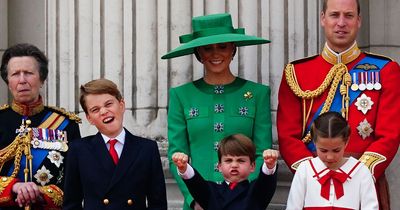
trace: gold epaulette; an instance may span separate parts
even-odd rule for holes
[[[4,110],[10,107],[8,104],[4,104],[0,106],[0,110]]]
[[[315,54],[317,55],[314,55],[307,57],[295,60],[290,62],[290,64],[296,64],[300,63],[313,59],[318,56],[319,56],[319,54]]]
[[[386,60],[394,61],[395,60],[387,56],[379,54],[368,52],[364,52],[364,53],[373,57],[374,57]]]
[[[53,106],[45,106],[47,107],[63,114],[69,118],[69,119],[74,121],[78,123],[81,123],[82,121],[80,117],[76,114],[73,112],[69,112],[67,111],[63,108],[61,108]]]
[[[372,152],[366,152],[360,157],[359,161],[365,164],[371,172],[372,175],[374,175],[374,170],[375,166],[385,161],[386,161],[386,157],[378,153]]]

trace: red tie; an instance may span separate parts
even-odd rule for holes
[[[232,190],[236,187],[237,183],[238,182],[231,182],[229,185],[230,190]]]
[[[328,200],[329,200],[330,182],[331,178],[333,181],[334,188],[335,190],[336,198],[338,199],[342,197],[344,195],[343,184],[347,179],[349,176],[345,173],[339,173],[335,171],[330,170],[330,171],[318,180],[320,182],[321,186],[321,196]]]
[[[118,141],[116,139],[112,139],[108,142],[110,145],[109,152],[112,158],[114,163],[115,163],[115,166],[118,162],[118,155],[116,151],[114,145],[115,147],[115,145]]]

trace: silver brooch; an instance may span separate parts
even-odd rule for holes
[[[216,113],[220,113],[224,112],[224,105],[222,104],[215,104],[214,108],[214,112]]]
[[[219,172],[218,163],[214,163],[214,170],[215,172]]]
[[[239,110],[239,114],[242,116],[247,116],[248,114],[248,108],[246,107],[240,107]]]
[[[190,108],[189,113],[189,115],[191,118],[196,117],[199,115],[199,110],[196,108]]]
[[[214,86],[214,93],[216,94],[220,94],[224,93],[224,86],[222,85],[218,85]]]
[[[214,150],[217,151],[219,146],[219,142],[214,142]]]
[[[214,131],[217,132],[222,132],[224,129],[223,123],[215,123],[214,126]]]

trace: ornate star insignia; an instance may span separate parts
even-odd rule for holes
[[[364,139],[365,139],[370,136],[370,135],[373,131],[373,130],[370,123],[365,119],[362,122],[361,121],[357,127],[358,132],[360,136]]]
[[[64,157],[62,156],[60,152],[54,151],[50,151],[48,155],[47,156],[48,159],[59,168],[60,166],[63,162]]]
[[[356,108],[364,113],[362,114],[366,114],[371,108],[374,103],[371,99],[371,98],[367,96],[367,95],[363,93],[359,98],[358,96],[356,103],[354,104],[358,107]]]
[[[36,174],[33,176],[35,177],[37,182],[41,184],[43,186],[50,182],[50,180],[53,176],[48,169],[47,170],[45,166],[42,166],[42,168],[38,170]]]

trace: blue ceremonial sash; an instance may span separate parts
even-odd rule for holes
[[[377,68],[378,69],[369,70],[367,71],[371,71],[378,72],[390,61],[381,59],[367,55],[367,56],[354,65],[354,66],[349,72],[351,76],[354,73],[363,72],[367,70],[356,68],[360,65],[369,64],[374,64]],[[342,107],[342,98],[340,92],[340,85],[338,85],[336,92],[329,111],[331,111],[340,112],[340,111]],[[312,123],[320,114],[321,111],[325,103],[325,101],[318,109],[314,115],[312,119],[308,124],[305,133],[306,134],[310,131]],[[354,100],[363,92],[359,90],[355,91],[349,90],[349,105],[351,105],[354,101]],[[311,141],[306,145],[309,151],[314,152],[316,151],[315,145],[313,141]]]
[[[33,156],[32,165],[32,173],[36,172],[39,168],[39,167],[48,154],[48,150],[46,149],[32,148],[31,146],[31,155]],[[25,167],[26,162],[26,158],[25,155],[22,155],[20,163],[20,169],[17,176],[18,179],[23,180],[25,179],[23,171]],[[61,122],[59,122],[55,125],[52,126],[56,126],[58,130],[64,130],[70,121],[67,117]],[[41,123],[41,125],[45,125],[47,120],[53,120],[48,118],[56,113],[50,111],[43,119]],[[8,173],[10,177],[14,169],[14,165],[12,165]],[[41,127],[40,124],[39,127]],[[32,181],[34,180],[29,180]]]
[[[41,164],[44,158],[47,156],[48,152],[47,150],[31,148],[31,153],[34,158],[33,157],[32,166],[32,173],[36,172]],[[17,178],[22,181],[24,181],[25,177],[24,176],[24,171],[26,162],[26,158],[24,154],[23,156],[22,154],[20,164],[20,169],[17,175]],[[9,175],[10,177],[14,169],[14,165],[10,168]],[[28,174],[28,179],[30,179],[29,176]],[[39,159],[40,159],[40,161],[36,161]],[[30,180],[28,181],[32,181],[34,180]],[[29,164],[28,167],[29,169]],[[34,175],[36,174],[31,174]]]

